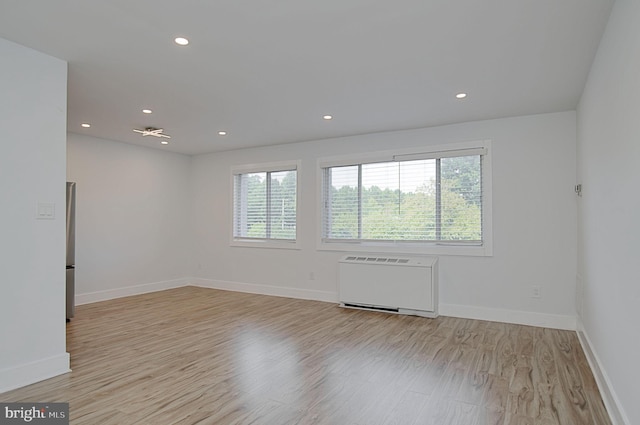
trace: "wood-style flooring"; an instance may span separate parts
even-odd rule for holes
[[[0,395],[0,401],[70,402],[71,424],[105,425],[226,424],[443,425],[606,425],[610,423],[591,371],[574,332],[446,317],[433,319],[345,309],[328,303],[237,293],[192,287],[186,287],[76,307],[76,316],[68,325],[67,343],[73,372]]]

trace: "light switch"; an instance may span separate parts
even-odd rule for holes
[[[46,203],[38,202],[37,208],[36,219],[47,219],[51,220],[55,219],[55,203]]]

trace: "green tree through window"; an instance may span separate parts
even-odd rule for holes
[[[461,243],[482,243],[482,200],[481,155],[466,156],[435,158],[330,167],[323,168],[324,181],[323,240],[328,241],[398,241]]]
[[[234,238],[241,239],[259,239],[296,240],[297,192],[297,170],[286,170],[284,171],[254,172],[234,175]]]

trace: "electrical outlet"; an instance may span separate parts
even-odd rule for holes
[[[541,286],[539,285],[532,285],[531,288],[531,298],[541,298]]]
[[[309,273],[309,280],[315,280],[315,274],[313,271]]]

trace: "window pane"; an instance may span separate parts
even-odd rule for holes
[[[235,225],[234,236],[241,237],[255,237],[262,238],[266,237],[266,173],[249,173],[235,176],[235,200],[234,205]]]
[[[399,163],[394,162],[362,164],[362,239],[381,240],[395,240],[400,233],[400,189]]]
[[[399,163],[401,195],[400,206],[400,216],[401,228],[398,234],[398,240],[409,240],[420,241],[435,240],[436,234],[436,159],[409,161]]]
[[[328,239],[389,241],[462,242],[482,242],[482,204],[481,155],[434,158],[324,168],[325,185],[323,237]]]
[[[273,239],[295,239],[296,235],[296,171],[269,172],[271,194],[270,198],[271,202],[270,207],[270,233],[269,237]]]
[[[326,200],[324,233],[327,238],[344,239],[359,239],[358,222],[358,166],[346,166],[344,167],[334,167],[326,170],[327,175],[326,179],[328,187],[325,190]]]
[[[297,170],[286,170],[288,171],[256,172],[234,175],[234,237],[241,238],[296,240],[297,180]]]
[[[441,240],[458,241],[482,241],[482,202],[481,179],[481,164],[480,155],[472,156],[445,158],[441,158],[441,201],[442,205],[441,218]]]

